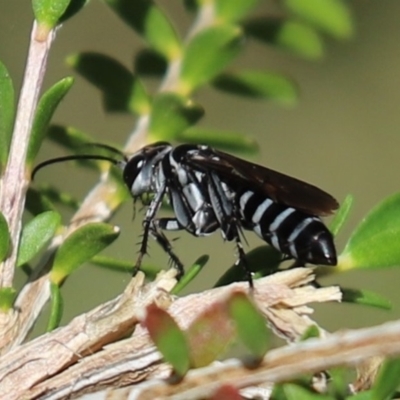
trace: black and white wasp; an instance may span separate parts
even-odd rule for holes
[[[244,261],[245,255],[241,242],[241,231],[252,230],[261,238],[286,256],[295,259],[298,265],[312,264],[327,265],[335,265],[337,261],[336,251],[332,235],[320,218],[333,212],[338,207],[338,203],[332,196],[318,188],[294,178],[203,145],[182,144],[174,147],[169,142],[158,142],[146,146],[128,158],[115,149],[104,145],[98,145],[121,155],[121,160],[99,155],[80,155],[61,157],[43,162],[34,169],[32,176],[43,166],[58,162],[75,159],[93,159],[106,160],[120,167],[123,172],[123,179],[135,200],[148,192],[154,195],[148,207],[143,220],[143,235],[135,270],[139,269],[143,257],[146,253],[149,235],[153,236],[170,257],[181,275],[184,273],[183,265],[173,251],[171,244],[162,231],[185,230],[197,237],[206,236],[220,229],[223,238],[228,241],[235,241],[238,253],[237,263],[242,262],[249,282],[252,287],[251,273]],[[156,218],[164,197],[168,199],[174,214],[173,218]]]

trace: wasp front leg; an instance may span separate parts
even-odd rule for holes
[[[143,229],[143,233],[139,251],[139,255],[133,270],[133,276],[139,271],[144,255],[147,254],[148,238],[152,228],[154,224],[155,217],[157,213],[161,206],[164,195],[166,191],[166,187],[164,183],[157,192],[155,197],[151,202],[146,212],[145,217],[142,223]]]
[[[166,253],[167,253],[171,260],[174,266],[178,271],[177,279],[179,279],[183,276],[184,272],[184,268],[183,264],[178,257],[173,251],[172,246],[170,242],[161,230],[170,231],[176,231],[185,229],[178,223],[177,219],[171,218],[161,218],[159,219],[154,219],[150,227],[150,233],[152,236]]]

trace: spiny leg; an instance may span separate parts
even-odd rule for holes
[[[171,244],[167,238],[161,230],[174,231],[180,230],[184,229],[179,224],[177,220],[173,218],[162,218],[153,220],[152,226],[150,228],[150,234],[154,237],[157,242],[168,255],[170,258],[174,266],[178,271],[177,279],[179,279],[183,276],[184,272],[184,268],[183,264],[178,257],[173,251]]]
[[[254,288],[254,285],[251,271],[247,263],[243,246],[240,239],[241,229],[241,225],[238,221],[239,212],[233,201],[228,197],[226,192],[223,187],[221,182],[216,174],[208,174],[208,188],[211,201],[215,213],[218,217],[223,236],[227,241],[235,240],[237,250],[238,254],[238,258],[235,263],[235,266],[241,264],[252,292]]]
[[[151,227],[155,216],[161,205],[163,197],[165,193],[166,188],[164,184],[157,193],[153,200],[151,202],[146,212],[145,218],[142,223],[143,229],[143,234],[139,251],[139,255],[137,259],[136,263],[133,269],[133,276],[140,270],[141,263],[144,256],[147,252],[148,239]]]
[[[252,292],[254,289],[254,285],[253,280],[252,273],[246,260],[246,255],[243,249],[243,246],[241,242],[239,232],[236,225],[236,227],[234,237],[235,242],[238,254],[238,258],[236,262],[235,261],[235,266],[241,264],[242,267],[244,271],[251,290]]]

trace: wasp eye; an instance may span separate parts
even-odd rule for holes
[[[145,164],[145,161],[143,156],[139,155],[139,156],[132,157],[127,163],[125,166],[123,173],[123,178],[125,183],[131,191],[135,183],[135,181],[140,180],[141,173],[143,168]]]

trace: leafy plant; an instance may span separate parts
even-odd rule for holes
[[[241,133],[196,125],[208,108],[195,100],[195,95],[209,86],[232,95],[275,102],[281,105],[295,105],[298,100],[298,87],[294,80],[280,71],[234,68],[234,61],[244,55],[247,45],[245,37],[251,37],[264,44],[310,60],[322,58],[325,49],[322,33],[340,39],[351,37],[353,27],[349,8],[343,0],[319,0],[318,5],[312,0],[280,0],[281,15],[256,15],[258,0],[202,0],[185,2],[186,11],[193,14],[193,22],[184,36],[179,35],[174,24],[160,6],[149,0],[104,0],[105,4],[130,28],[144,40],[145,47],[135,55],[134,68],[130,70],[107,54],[88,52],[71,55],[66,60],[72,69],[100,90],[106,112],[126,112],[136,118],[136,127],[127,139],[124,152],[133,153],[145,144],[156,141],[205,143],[230,151],[249,153],[257,151],[257,141]],[[17,346],[25,340],[47,302],[52,301],[48,325],[49,337],[56,335],[63,311],[62,284],[86,261],[115,270],[128,270],[131,262],[98,255],[118,237],[119,229],[106,221],[129,196],[118,174],[112,171],[106,176],[109,166],[101,162],[82,163],[79,167],[99,169],[103,177],[81,204],[60,187],[38,186],[28,188],[37,155],[45,138],[73,153],[79,153],[85,144],[93,141],[93,135],[72,126],[51,125],[53,114],[74,83],[71,77],[61,79],[40,95],[48,57],[58,27],[80,12],[86,2],[81,0],[32,0],[32,8],[35,21],[18,106],[14,105],[14,85],[5,65],[0,63],[0,153],[1,186],[0,201],[0,246],[1,274],[0,300],[3,360],[19,355]],[[156,345],[181,379],[191,367],[203,367],[218,357],[236,332],[255,359],[261,363],[268,346],[265,321],[253,303],[242,294],[236,293],[223,302],[216,303],[184,332],[162,308],[147,304],[146,325]],[[384,200],[369,213],[350,236],[333,273],[351,269],[380,268],[400,265],[399,229],[400,197],[396,194]],[[386,363],[370,390],[351,396],[335,380],[333,394],[317,394],[309,385],[292,381],[275,387],[275,399],[390,398],[397,387],[397,360]],[[122,337],[139,322],[139,311],[116,327],[112,324],[97,341],[89,341],[76,354],[89,354]],[[248,259],[259,277],[275,273],[282,261],[279,252],[263,247],[250,252]],[[344,301],[385,308],[390,304],[381,296],[362,290],[342,289]],[[30,389],[46,378],[29,375],[18,386],[4,383],[3,397],[12,394],[15,398],[28,398]],[[335,236],[348,218],[353,197],[347,197],[332,223],[331,229]],[[175,294],[195,277],[208,260],[206,255],[196,260],[175,290]],[[102,308],[102,318],[91,319],[86,315],[80,319],[94,323],[85,325],[85,336],[91,339],[91,333],[102,331],[96,323],[107,319],[111,306]],[[14,288],[14,273],[19,266],[27,275],[27,281],[21,291]],[[76,211],[70,223],[62,222],[57,209],[60,203]],[[242,279],[241,271],[234,267],[221,278],[219,285]],[[47,378],[64,370],[77,359],[45,372]],[[200,334],[223,328],[226,336],[205,338]],[[145,83],[148,76],[157,77],[158,89],[152,92]],[[238,394],[231,386],[221,386],[221,392],[233,398]],[[68,339],[55,336],[54,343],[62,343],[68,349]],[[27,223],[22,223],[24,210],[33,216]],[[154,279],[155,268],[145,267],[144,271]],[[131,297],[140,290],[136,286]]]

